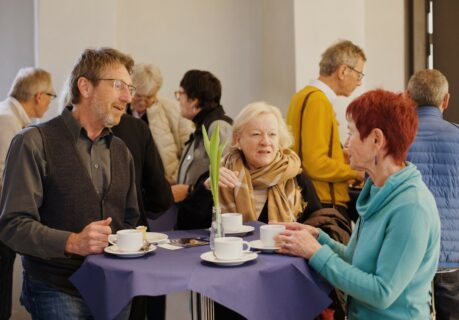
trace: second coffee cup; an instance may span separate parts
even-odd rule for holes
[[[274,237],[281,232],[285,231],[285,226],[283,225],[279,225],[274,224],[270,225],[264,225],[260,227],[260,239],[264,247],[270,247],[270,248],[275,246],[275,242]]]
[[[242,240],[242,238],[236,237],[222,237],[215,239],[215,244],[214,253],[217,259],[224,260],[236,260],[242,258],[244,252],[248,252],[250,250],[250,246],[248,242]],[[245,244],[247,247],[246,249],[242,249]]]
[[[224,213],[221,215],[224,232],[236,232],[240,230],[243,224],[242,214],[238,213]]]

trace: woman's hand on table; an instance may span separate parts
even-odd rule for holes
[[[239,181],[237,176],[239,172],[235,171],[232,171],[229,169],[225,167],[221,167],[219,171],[220,171],[220,175],[219,186],[225,188],[230,188],[230,189],[234,188],[238,185]],[[210,178],[207,178],[204,183],[204,185],[209,191],[210,189]]]
[[[278,235],[274,238],[277,245],[281,248],[277,251],[280,253],[303,257],[306,259],[310,259],[321,247],[320,243],[317,241],[316,237],[312,234],[310,229],[317,229],[306,225],[301,226],[306,226],[299,229],[288,229]]]
[[[278,224],[285,225],[286,229],[286,230],[299,231],[303,230],[308,232],[314,237],[317,239],[319,235],[319,229],[310,225],[298,223],[299,222],[281,222],[277,223],[274,224]]]

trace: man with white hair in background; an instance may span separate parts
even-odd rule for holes
[[[163,78],[160,70],[157,66],[150,64],[138,64],[133,67],[132,79],[133,83],[137,90],[127,111],[127,113],[132,115],[145,121],[148,125],[156,143],[164,166],[166,177],[171,184],[175,184],[177,180],[178,166],[185,143],[189,138],[193,130],[192,122],[181,116],[180,109],[172,100],[156,96],[163,83]]]
[[[434,69],[417,71],[410,79],[407,88],[407,94],[413,99],[417,106],[417,111],[419,118],[419,125],[416,137],[409,150],[407,160],[415,164],[422,174],[423,179],[435,198],[441,221],[441,247],[438,271],[434,279],[434,302],[438,320],[450,319],[459,319],[459,156],[459,129],[457,124],[451,123],[443,119],[443,113],[449,103],[448,82],[446,78],[440,71]]]
[[[48,108],[49,104],[56,96],[53,86],[51,76],[48,72],[42,69],[29,67],[20,69],[18,72],[6,99],[0,103],[0,194],[3,187],[8,189],[8,186],[3,186],[2,179],[5,161],[11,141],[16,134],[30,123],[32,118],[41,118]],[[11,315],[12,301],[12,291],[13,269],[16,253],[0,242],[0,320],[9,319]]]

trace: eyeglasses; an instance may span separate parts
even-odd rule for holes
[[[136,87],[132,85],[128,84],[122,80],[118,79],[102,78],[96,80],[113,81],[113,86],[116,90],[120,91],[124,90],[128,90],[131,96],[134,96],[136,91]]]
[[[357,70],[349,65],[346,65],[348,68],[352,70],[358,74],[358,79],[359,81],[362,80],[365,75],[363,72]]]
[[[176,100],[179,100],[181,95],[186,94],[186,93],[185,91],[177,90],[179,91],[175,91],[174,93]]]
[[[46,92],[43,93],[51,97],[49,98],[52,100],[53,100],[57,98],[57,95],[52,93]]]
[[[134,100],[140,101],[142,100],[147,102],[154,103],[157,101],[156,96],[157,95],[140,95],[136,93],[133,97]]]

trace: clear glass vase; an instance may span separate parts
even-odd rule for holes
[[[218,209],[214,206],[212,209],[212,220],[210,230],[210,246],[211,250],[214,250],[214,239],[216,238],[223,237],[225,236],[221,217],[221,211],[218,207]]]

